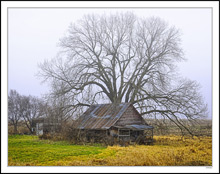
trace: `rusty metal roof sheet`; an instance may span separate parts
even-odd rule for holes
[[[123,103],[121,104],[104,104],[92,105],[78,120],[77,128],[80,129],[108,129],[113,125],[116,123],[116,122],[122,115],[130,105],[130,103]]]

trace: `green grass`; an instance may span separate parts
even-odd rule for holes
[[[57,161],[64,159],[64,158],[73,157],[84,155],[89,156],[87,155],[92,155],[101,153],[105,148],[106,147],[96,146],[88,146],[74,145],[67,143],[69,142],[59,141],[55,142],[47,140],[39,140],[37,136],[19,135],[10,135],[8,138],[8,151],[9,165],[42,165],[40,166],[48,165],[52,165]]]
[[[63,141],[39,140],[37,136],[17,135],[9,136],[8,143],[8,165],[11,166],[212,166],[212,137],[194,137],[194,139],[186,137],[182,138],[181,136],[154,136],[155,141],[153,145],[138,145],[123,147],[117,146],[112,146],[104,147],[96,145],[97,146],[81,145],[73,145],[67,142]]]

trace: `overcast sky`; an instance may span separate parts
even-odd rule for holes
[[[211,8],[129,8],[118,8],[116,9],[110,8],[42,8],[9,8],[8,11],[8,90],[13,89],[17,90],[20,94],[37,96],[41,97],[41,95],[47,93],[49,89],[46,84],[41,84],[41,79],[37,79],[36,75],[39,70],[37,65],[47,59],[51,59],[57,55],[59,49],[57,46],[59,39],[64,36],[71,22],[75,22],[85,14],[93,13],[104,14],[113,13],[117,11],[133,11],[137,16],[142,17],[157,16],[162,18],[170,24],[179,28],[182,33],[182,45],[187,61],[178,64],[180,74],[185,77],[198,81],[202,86],[201,91],[205,101],[208,105],[210,117],[211,119],[212,75],[212,13]]]

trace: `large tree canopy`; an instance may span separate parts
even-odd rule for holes
[[[81,20],[74,24],[70,25],[68,32],[60,41],[60,45],[62,50],[54,60],[50,61],[46,61],[40,65],[41,71],[41,75],[45,80],[50,82],[52,87],[51,96],[60,97],[65,95],[69,102],[69,106],[73,107],[86,106],[96,103],[110,102],[114,103],[129,102],[133,103],[143,115],[150,116],[158,116],[168,118],[176,124],[179,128],[188,130],[181,120],[185,118],[192,121],[204,115],[206,110],[206,107],[199,92],[199,86],[197,82],[186,79],[181,79],[177,74],[175,63],[184,60],[183,52],[181,48],[180,32],[175,27],[169,26],[166,22],[159,18],[153,17],[142,19],[138,18],[132,13],[120,13],[122,14],[102,15],[87,15]]]

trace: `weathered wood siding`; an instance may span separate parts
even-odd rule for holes
[[[132,105],[130,105],[121,117],[116,123],[115,125],[118,126],[122,126],[136,124],[146,124],[146,123],[139,113],[136,110]]]

